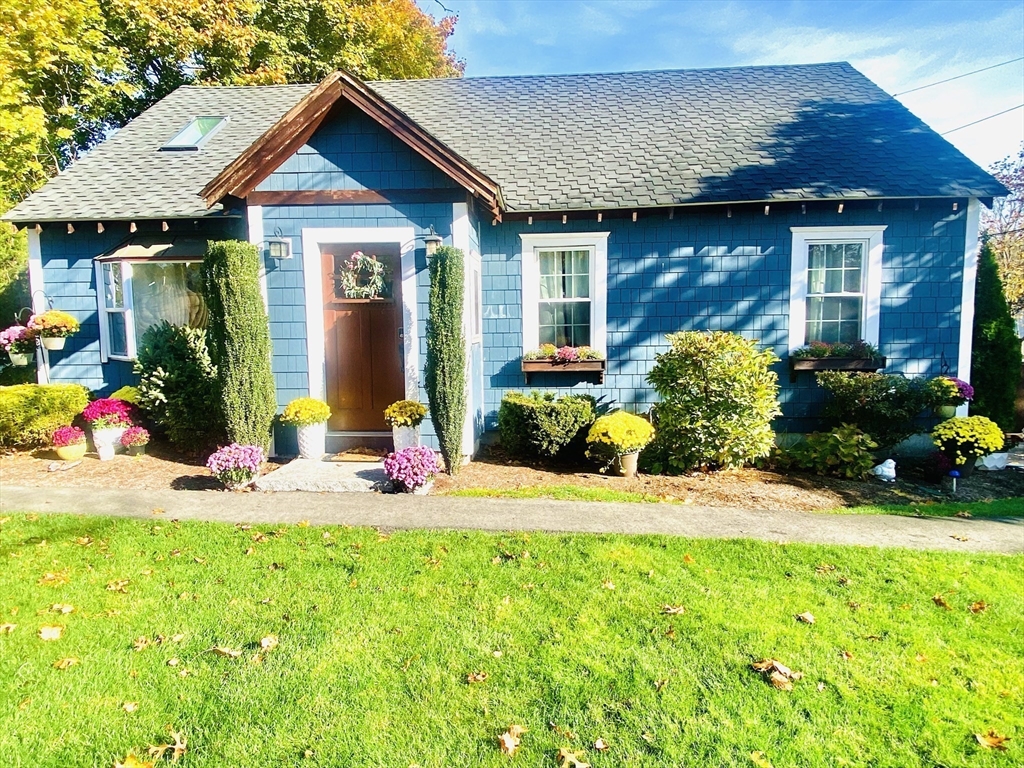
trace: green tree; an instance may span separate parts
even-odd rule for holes
[[[466,413],[466,396],[465,339],[463,331],[464,269],[464,255],[461,250],[450,246],[441,246],[429,263],[430,283],[428,316],[426,324],[426,342],[425,387],[430,408],[430,414],[448,472],[453,475],[461,469],[463,425]]]
[[[977,274],[972,354],[971,382],[975,390],[975,398],[970,407],[971,414],[986,416],[997,423],[1005,431],[1013,431],[1015,418],[1014,409],[1021,368],[1021,346],[1003,289],[995,254],[990,243],[986,241],[981,250]]]
[[[212,362],[216,365],[228,440],[245,445],[258,445],[267,451],[270,441],[270,430],[276,410],[275,385],[271,368],[271,346],[268,319],[259,283],[259,251],[255,245],[239,241],[210,242],[202,267],[204,296],[209,310],[208,345]]]

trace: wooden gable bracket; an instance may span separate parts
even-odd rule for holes
[[[244,198],[310,139],[339,99],[346,99],[483,202],[493,217],[500,220],[505,206],[499,185],[425,130],[407,115],[384,99],[359,79],[347,72],[337,71],[328,76],[204,187],[200,194],[208,209],[228,196]]]

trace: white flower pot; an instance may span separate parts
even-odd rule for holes
[[[12,365],[16,367],[24,367],[29,365],[31,357],[31,353],[20,353],[12,351],[8,352]]]
[[[985,456],[978,459],[976,463],[976,469],[980,470],[995,471],[1004,470],[1007,465],[1009,454],[1006,452],[996,452]]]
[[[94,445],[101,461],[105,461],[111,459],[117,453],[125,452],[125,447],[121,444],[121,438],[127,427],[106,427],[92,430],[92,436]]]
[[[399,427],[393,427],[394,450],[397,452],[406,448],[420,446],[420,430],[419,426],[413,427]]]
[[[325,421],[317,424],[297,427],[299,453],[300,457],[305,459],[320,460],[326,452],[326,441],[327,425]]]
[[[52,351],[64,350],[66,339],[65,337],[53,337],[43,336],[41,339],[42,344],[45,349]]]

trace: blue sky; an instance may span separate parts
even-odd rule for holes
[[[1024,4],[1018,0],[901,0],[862,2],[855,0],[735,0],[731,2],[706,0],[441,0],[446,8],[458,13],[459,21],[450,45],[467,63],[466,76],[561,73],[849,61],[891,94],[1024,55]],[[905,105],[941,133],[1024,102],[1024,62],[1018,62],[901,97]],[[983,167],[1018,151],[1024,136],[1024,110],[1017,110],[946,137]],[[418,0],[423,8],[436,16],[445,15],[437,0]]]

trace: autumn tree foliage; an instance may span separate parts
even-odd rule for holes
[[[995,257],[1007,302],[1013,315],[1024,312],[1024,144],[1016,157],[1011,156],[993,165],[990,170],[1011,192],[1010,196],[995,199],[991,211],[983,211],[983,221],[989,244]]]

